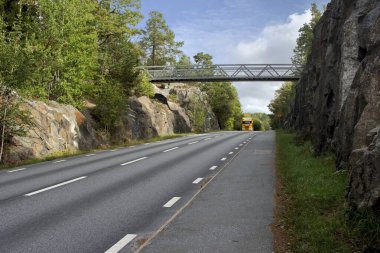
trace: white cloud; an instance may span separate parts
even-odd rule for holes
[[[237,17],[232,20],[224,19],[224,12],[229,8],[220,9],[221,14],[214,10],[212,13],[206,13],[207,18],[203,17],[199,17],[188,22],[178,22],[174,28],[178,40],[185,40],[184,52],[189,55],[192,56],[201,51],[213,54],[215,63],[234,64],[290,63],[291,59],[298,35],[298,31],[300,27],[311,19],[311,14],[308,9],[303,13],[297,13],[290,15],[287,19],[280,23],[265,26],[260,32],[253,24],[253,21],[246,17]],[[282,84],[278,82],[256,82],[252,83],[233,83],[237,89],[244,112],[262,112],[269,113],[267,106],[274,97],[274,91]]]
[[[298,31],[300,27],[311,19],[311,14],[309,9],[302,14],[292,14],[285,23],[265,27],[257,39],[250,41],[240,41],[231,52],[230,57],[234,63],[242,63],[246,64],[253,63],[257,64],[266,63],[290,63],[291,59],[298,35]],[[275,90],[279,88],[282,83],[276,82],[259,82],[250,84],[238,83],[234,83],[239,95],[240,101],[245,112],[260,112],[269,113],[267,106],[274,97]]]
[[[292,55],[299,29],[302,25],[311,19],[311,14],[309,10],[301,14],[294,14],[290,15],[287,21],[283,24],[271,25],[264,28],[257,39],[249,41],[242,41],[238,43],[232,51],[230,57],[235,63],[289,63]]]

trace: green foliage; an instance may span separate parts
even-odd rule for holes
[[[214,64],[212,62],[213,57],[209,54],[206,54],[202,52],[197,53],[194,57],[193,55],[193,57],[196,64],[201,65],[210,65]]]
[[[253,127],[254,131],[261,131],[265,130],[263,128],[263,126],[261,121],[257,119],[253,119]]]
[[[146,62],[147,65],[158,65],[175,64],[180,56],[182,52],[179,48],[183,46],[184,42],[176,42],[174,33],[168,26],[166,22],[163,17],[162,13],[156,11],[152,11],[149,15],[150,17],[146,24],[146,26],[142,33],[143,36],[140,42],[141,47],[147,53],[145,53],[147,57]]]
[[[222,129],[230,130],[235,129],[241,129],[241,117],[242,113],[240,104],[236,89],[230,82],[217,82],[213,83],[200,84],[201,89],[206,92],[209,98],[210,104],[213,110],[217,117],[219,125]]]
[[[14,136],[25,136],[28,130],[33,124],[29,112],[19,108],[22,102],[12,90],[2,85],[0,79],[0,164],[3,160],[4,151],[9,143],[10,139]]]
[[[261,131],[266,131],[271,129],[270,122],[271,119],[270,118],[268,114],[262,113],[250,113],[253,119],[259,121],[261,125],[260,130]]]
[[[278,195],[285,206],[280,213],[278,219],[283,224],[278,224],[285,228],[286,241],[290,247],[289,252],[303,252],[307,253],[334,252],[361,252],[366,245],[380,245],[379,236],[380,232],[379,219],[370,213],[359,213],[352,217],[346,216],[344,204],[348,177],[345,171],[337,172],[335,168],[335,159],[331,154],[316,158],[310,150],[314,150],[309,142],[301,146],[295,144],[293,134],[277,131],[277,149],[276,166],[282,186]]]
[[[311,4],[311,10],[312,18],[310,22],[309,23],[305,23],[299,30],[299,35],[297,39],[296,46],[294,50],[294,56],[292,57],[292,61],[294,64],[298,64],[305,65],[311,53],[312,45],[313,38],[314,36],[313,32],[315,27],[322,15],[321,11],[320,11],[315,3]]]
[[[178,98],[176,94],[174,93],[170,93],[169,96],[169,100],[173,102],[178,102]]]
[[[274,130],[275,129],[281,128],[285,118],[290,111],[291,109],[291,105],[294,100],[295,94],[295,83],[291,82],[285,82],[275,93],[275,97],[268,106],[269,109],[273,114],[271,121],[271,126]]]
[[[144,96],[153,97],[154,95],[154,90],[153,86],[149,81],[147,74],[144,72],[140,72],[140,73],[137,80],[136,81],[137,85],[135,89],[134,90],[134,95],[138,96]]]
[[[177,65],[181,66],[185,66],[192,65],[192,63],[190,57],[187,56],[183,54],[184,55],[181,55],[177,63]]]
[[[195,131],[198,132],[203,132],[204,130],[205,119],[206,117],[207,112],[204,107],[204,105],[200,97],[196,95],[194,95],[194,97],[190,100],[192,101],[191,106],[191,110],[190,119]]]

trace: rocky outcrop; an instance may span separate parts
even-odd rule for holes
[[[192,131],[199,131],[206,132],[212,130],[216,130],[220,129],[217,118],[208,102],[208,98],[207,94],[201,91],[198,87],[194,86],[190,86],[186,84],[176,83],[169,87],[162,89],[157,90],[157,92],[164,95],[168,97],[173,97],[180,106],[185,109],[186,113],[189,117],[192,127]]]
[[[16,136],[12,137],[11,142],[5,157],[5,162],[14,163],[27,159],[41,157],[61,151],[65,151],[83,149],[90,149],[100,146],[104,141],[95,131],[92,125],[90,117],[83,114],[72,106],[66,105],[62,105],[52,101],[46,103],[39,101],[26,101],[21,105],[21,109],[29,111],[33,124],[24,137]]]
[[[290,119],[291,126],[298,130],[300,134],[311,139],[317,153],[333,150],[337,156],[337,168],[342,169],[348,169],[350,173],[350,183],[347,197],[348,203],[353,209],[364,207],[380,209],[379,144],[378,129],[380,125],[380,2],[376,0],[333,0],[328,6],[326,11],[315,29],[312,54],[296,90],[295,104]]]
[[[16,136],[12,137],[10,145],[7,150],[4,162],[13,163],[32,158],[37,158],[63,151],[93,149],[113,143],[123,143],[133,140],[137,140],[178,133],[188,133],[194,130],[195,126],[192,120],[194,105],[202,108],[204,119],[201,126],[202,130],[206,131],[219,129],[216,118],[207,101],[207,96],[196,87],[183,86],[179,88],[162,89],[156,88],[156,94],[153,99],[146,97],[133,97],[128,100],[127,109],[120,117],[120,121],[117,128],[110,134],[100,135],[96,123],[91,116],[91,109],[81,112],[72,106],[64,105],[51,101],[47,102],[35,101],[25,101],[22,105],[22,109],[30,111],[33,124],[25,137]],[[170,94],[176,94],[176,101],[169,100]],[[88,108],[95,107],[92,103]]]
[[[217,119],[208,101],[207,95],[198,88],[194,87],[190,87],[186,85],[177,84],[170,90],[170,94],[174,94],[176,97],[180,106],[184,108],[192,121],[193,131],[199,131],[206,132],[212,130],[218,130],[220,127]],[[195,122],[200,115],[196,114],[202,114],[201,117],[204,120],[200,122]]]
[[[191,126],[190,121],[183,108],[182,108],[176,104],[169,102],[166,104],[156,100],[152,100],[147,97],[132,97],[129,102],[127,112],[126,114],[122,116],[121,122],[121,126],[115,136],[122,138],[122,142],[129,140],[135,140],[155,137],[161,135],[165,135],[177,133],[186,133],[191,132]]]

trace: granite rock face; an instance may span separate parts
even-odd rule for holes
[[[326,11],[315,29],[312,53],[311,57],[297,86],[295,104],[288,123],[303,136],[311,139],[316,152],[320,153],[331,150],[337,155],[337,169],[348,169],[350,173],[350,181],[347,197],[349,206],[355,209],[363,207],[379,209],[380,205],[379,186],[380,188],[379,167],[378,129],[380,125],[380,1],[374,0],[333,0],[328,6]]]
[[[122,142],[129,140],[136,140],[155,137],[161,135],[165,135],[177,133],[186,133],[191,132],[191,126],[190,121],[183,108],[169,101],[167,105],[156,100],[152,100],[147,97],[132,97],[129,102],[127,113],[122,116],[122,121],[121,126],[117,131],[119,132],[114,136],[119,136],[122,140],[115,140]]]
[[[23,160],[42,157],[62,151],[79,150],[87,150],[109,145],[111,143],[123,143],[133,140],[138,140],[177,133],[188,133],[194,130],[191,114],[195,96],[201,97],[200,107],[207,112],[202,129],[206,131],[219,129],[216,118],[207,101],[207,96],[196,87],[181,86],[181,88],[160,89],[156,88],[156,96],[152,99],[145,97],[133,97],[128,100],[127,109],[120,117],[118,127],[109,134],[97,134],[102,132],[97,126],[91,115],[91,109],[97,105],[91,104],[90,109],[82,112],[71,106],[59,104],[55,102],[25,101],[21,107],[30,112],[34,124],[25,137],[13,136],[4,158],[6,163],[16,163]],[[174,92],[178,99],[174,102],[168,99]]]
[[[201,91],[198,87],[190,86],[183,84],[174,84],[174,87],[170,88],[169,93],[176,96],[178,104],[186,111],[187,115],[189,115],[192,126],[192,130],[199,130],[205,132],[212,130],[219,130],[220,128],[217,118],[208,102],[208,98],[207,94]],[[201,110],[203,121],[199,123],[198,122],[199,126],[194,122],[196,117],[195,113],[199,113],[199,110]],[[196,127],[200,129],[196,129]]]
[[[92,126],[91,119],[82,113],[72,106],[64,105],[51,101],[46,103],[39,101],[27,101],[20,106],[24,110],[28,110],[31,114],[34,126],[30,128],[26,136],[22,137],[16,136],[12,137],[9,149],[5,156],[5,162],[12,163],[18,162],[22,160],[33,158],[38,158],[61,151],[65,151],[83,149],[90,149],[100,146],[104,141],[96,132]]]

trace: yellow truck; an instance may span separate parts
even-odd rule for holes
[[[252,131],[254,130],[253,125],[253,118],[248,114],[244,114],[243,118],[242,119],[242,131]]]

